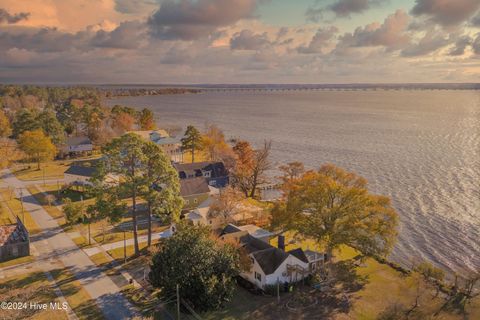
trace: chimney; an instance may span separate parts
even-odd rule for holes
[[[278,238],[278,248],[284,251],[285,251],[285,236],[281,235],[279,235]]]

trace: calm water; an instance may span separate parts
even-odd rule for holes
[[[206,122],[214,123],[224,129],[227,137],[237,137],[259,144],[265,139],[273,140],[273,160],[278,164],[299,160],[312,168],[328,162],[356,172],[369,180],[371,191],[391,197],[401,219],[399,240],[391,256],[393,260],[407,265],[413,256],[424,258],[450,271],[480,269],[480,93],[472,91],[331,91],[311,92],[277,92],[213,93],[122,98],[109,102],[141,107],[150,107],[156,111],[159,123],[184,126],[193,124],[202,128]]]

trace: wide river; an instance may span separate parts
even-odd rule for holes
[[[265,139],[273,141],[272,159],[277,165],[297,160],[303,162],[312,169],[326,163],[333,163],[368,178],[370,191],[391,197],[401,220],[398,241],[390,258],[406,266],[415,258],[426,259],[447,270],[459,272],[480,269],[480,91],[372,91],[354,91],[212,92],[199,94],[169,95],[116,98],[108,103],[153,108],[160,124],[185,126],[192,123],[202,129],[207,122],[216,124],[223,129],[227,137],[243,138],[259,146]]]

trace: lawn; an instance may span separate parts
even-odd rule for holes
[[[124,247],[121,247],[107,251],[110,256],[114,259],[120,262],[124,262]],[[126,247],[126,251],[127,259],[128,260],[132,258],[134,254],[134,245],[130,245]],[[147,243],[145,242],[143,243],[139,243],[139,247],[140,251],[145,251],[147,247]],[[152,245],[158,244],[158,240],[154,241],[152,241]]]
[[[15,219],[14,218],[11,214],[9,210],[3,202],[4,201],[0,202],[0,225],[5,225],[9,224],[14,223]]]
[[[113,260],[102,252],[100,252],[98,253],[93,255],[89,257],[97,266],[101,266],[109,263]]]
[[[241,288],[237,288],[233,300],[221,310],[202,314],[202,318],[209,319],[293,319],[322,317],[327,319],[352,319],[375,320],[381,312],[394,305],[402,305],[407,308],[414,306],[417,289],[422,293],[419,298],[420,304],[420,310],[428,314],[439,312],[438,319],[455,320],[464,319],[457,309],[446,309],[440,310],[445,303],[443,296],[435,297],[435,290],[416,273],[405,274],[372,258],[368,258],[358,266],[353,260],[358,254],[353,248],[344,247],[335,253],[336,260],[335,267],[335,289],[339,293],[327,299],[319,295],[319,301],[323,301],[324,307],[321,302],[313,310],[299,314],[289,313],[285,307],[285,303],[289,295],[282,296],[282,303],[278,305],[275,298],[264,296],[255,296]],[[322,252],[322,248],[311,239],[294,239],[293,233],[286,233],[286,251],[291,250],[299,247]],[[465,308],[469,315],[466,319],[480,319],[480,296]],[[346,310],[340,310],[337,306],[342,293],[347,293],[351,306]],[[307,292],[312,292],[312,288],[307,286],[298,288]],[[274,238],[270,243],[276,246],[278,241]]]
[[[52,218],[56,219],[59,224],[64,224],[65,222],[64,216],[63,212],[56,207],[53,203],[50,206],[47,202],[45,194],[44,194],[40,191],[36,185],[32,185],[32,186],[27,187],[27,189],[32,195],[44,208],[47,212]]]
[[[59,301],[45,274],[42,272],[35,272],[33,273],[25,274],[11,278],[3,279],[0,288],[0,301],[8,301],[45,303],[49,304],[51,302]],[[0,309],[0,319],[27,319],[48,320],[52,319],[59,320],[68,319],[65,311],[61,310],[35,310],[28,308],[24,310],[4,310]]]
[[[88,293],[82,286],[80,282],[66,269],[59,269],[51,271],[51,273],[55,281],[62,292],[70,307],[75,313],[79,319],[104,319],[103,314],[100,309],[96,304],[95,300],[92,299]]]
[[[13,172],[19,180],[38,181],[43,181],[43,179],[47,180],[64,179],[64,173],[68,168],[72,162],[71,160],[67,160],[63,161],[54,161],[42,164],[40,170],[37,169],[37,163],[21,164],[17,165],[14,169]]]
[[[24,225],[28,230],[30,234],[34,234],[39,232],[40,230],[38,226],[33,219],[30,214],[30,213],[22,209],[22,202],[17,198],[13,195],[12,197],[12,190],[4,188],[0,189],[0,193],[2,200],[2,205],[4,205],[4,209],[6,206],[14,216],[18,216],[21,219],[25,218]]]
[[[3,268],[16,265],[27,263],[34,261],[34,257],[30,255],[31,256],[26,256],[13,259],[2,262],[0,262],[0,269]]]
[[[200,150],[195,152],[195,162],[199,162],[210,161],[210,159],[207,153],[203,151]],[[191,163],[192,161],[192,157],[191,152],[185,151],[183,154],[183,162],[186,163]]]

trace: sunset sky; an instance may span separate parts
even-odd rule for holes
[[[7,83],[290,83],[408,82],[478,82],[480,78],[480,0],[176,0],[0,0],[0,82]]]

